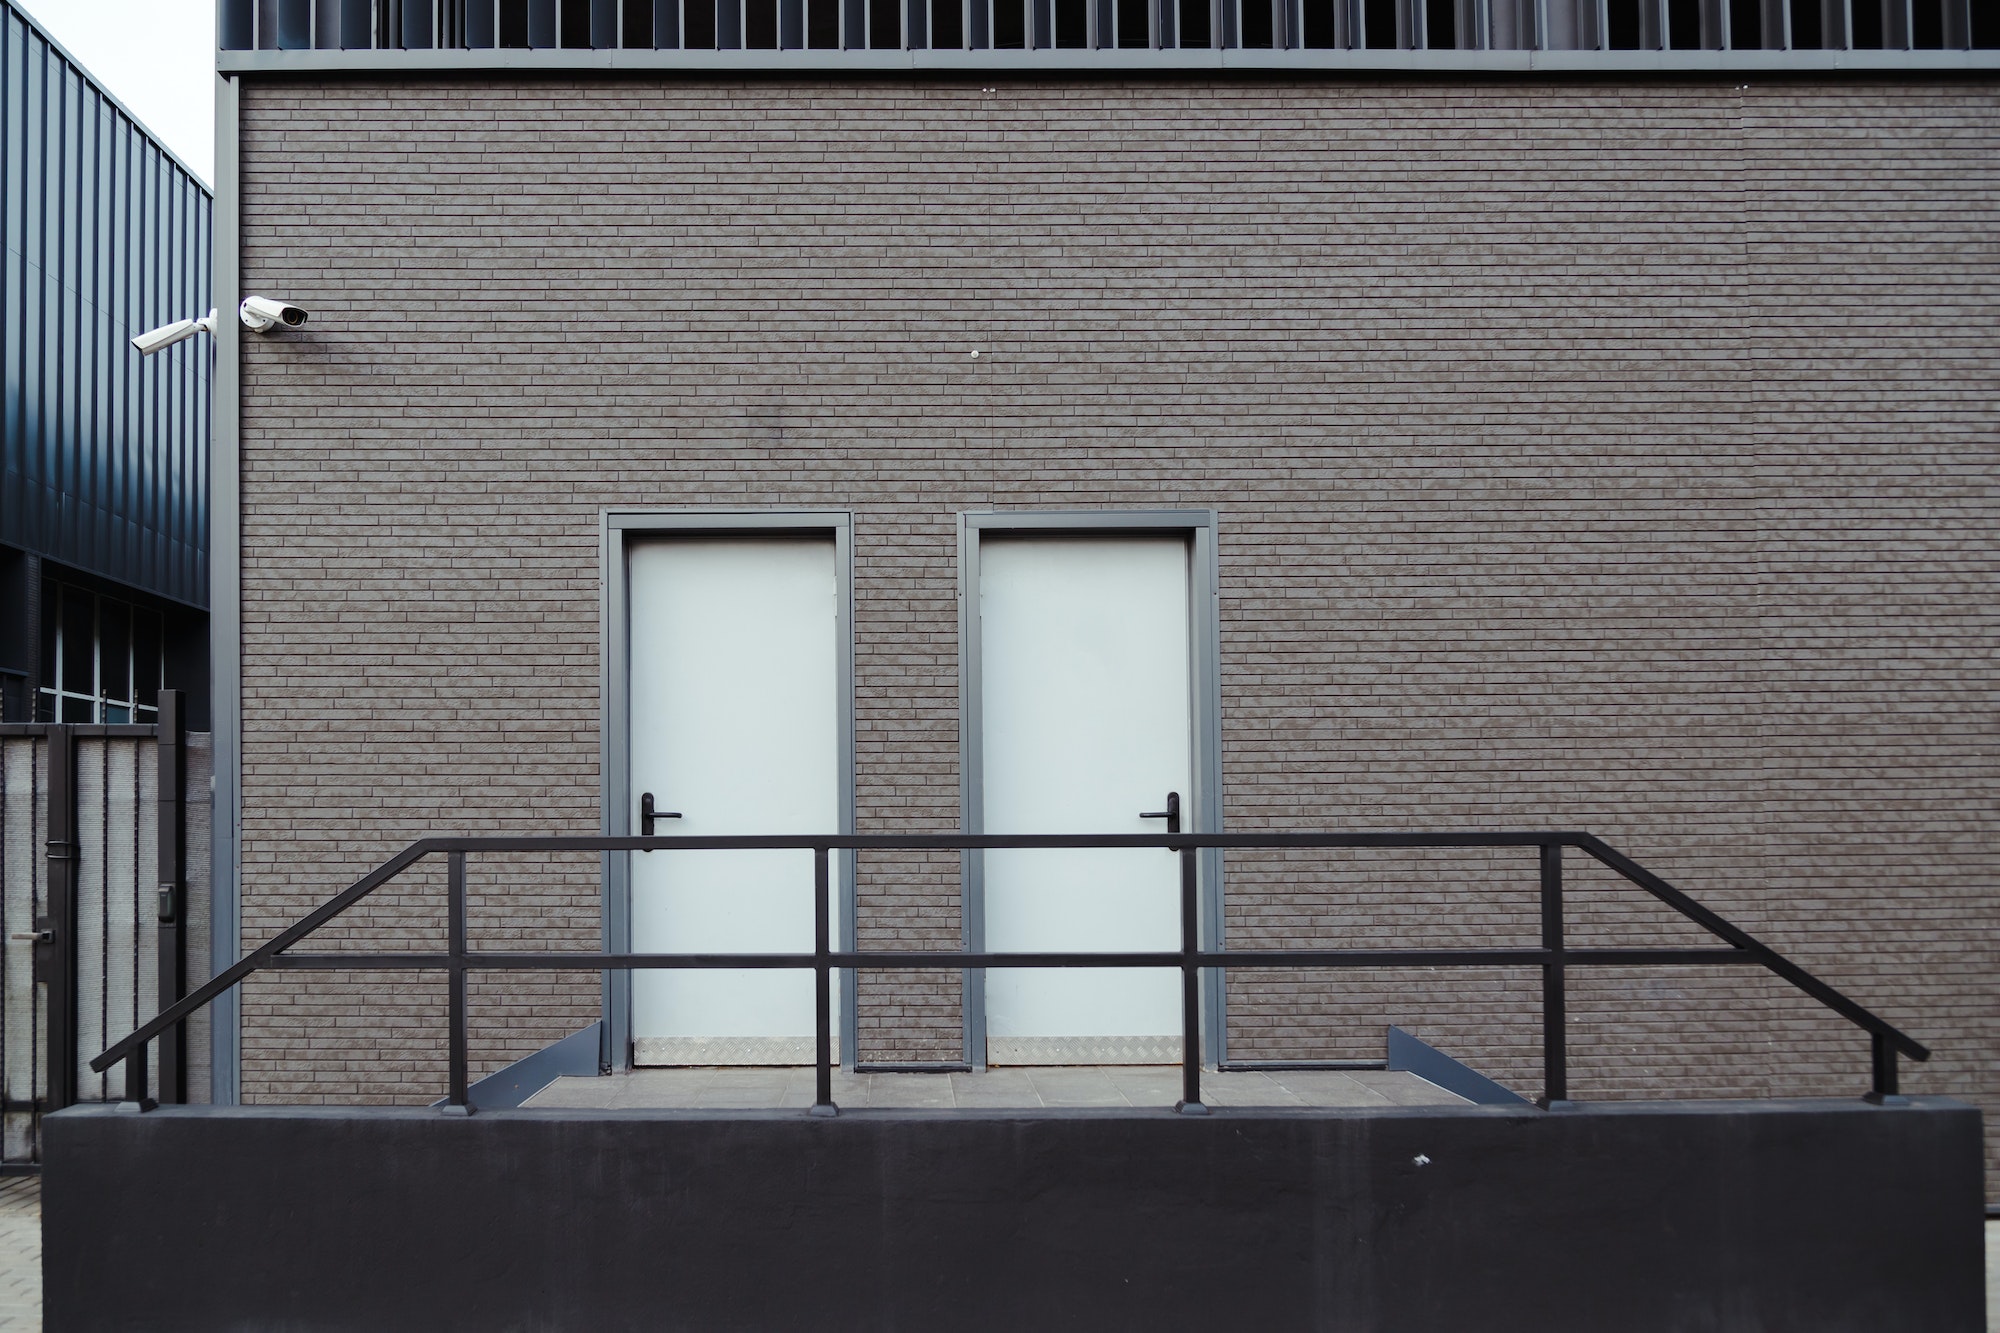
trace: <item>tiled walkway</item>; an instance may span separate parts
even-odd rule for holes
[[[40,1179],[36,1176],[0,1178],[0,1329],[7,1333],[27,1333],[41,1329],[42,1297]]]
[[[846,1108],[972,1109],[1168,1107],[1180,1099],[1180,1070],[1169,1066],[1096,1066],[995,1069],[977,1073],[857,1074],[835,1071],[833,1092],[835,1103]],[[625,1076],[561,1078],[525,1103],[534,1108],[786,1109],[811,1106],[815,1079],[809,1068],[645,1069]],[[1204,1073],[1203,1102],[1220,1107],[1372,1107],[1463,1104],[1461,1098],[1411,1074],[1386,1071]]]
[[[1987,1327],[1996,1333],[2000,1333],[2000,1220],[1988,1220],[1985,1230],[1986,1249],[1987,1303]]]

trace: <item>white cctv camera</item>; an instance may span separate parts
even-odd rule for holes
[[[216,309],[211,309],[204,318],[182,320],[139,334],[131,339],[132,345],[143,355],[147,356],[192,337],[199,332],[208,332],[212,336],[216,334],[218,325]]]
[[[280,324],[289,328],[296,328],[306,323],[308,316],[304,308],[281,301],[254,295],[244,298],[239,308],[239,315],[243,324],[254,332],[267,333]]]

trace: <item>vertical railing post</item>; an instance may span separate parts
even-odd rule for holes
[[[157,759],[158,905],[158,1006],[163,1013],[181,998],[185,992],[185,730],[181,691],[161,690],[158,695]],[[159,1035],[159,1098],[167,1104],[178,1104],[186,1101],[185,1023],[175,1025]]]
[[[147,1112],[157,1108],[158,1103],[150,1094],[146,1043],[139,1042],[124,1061],[124,1087],[122,1099],[116,1106],[120,1112]]]
[[[58,724],[47,731],[47,912],[35,922],[36,943],[47,1000],[46,1059],[47,1106],[57,1111],[76,1103],[78,1058],[76,1047],[75,938],[75,904],[78,848],[76,832],[75,736],[72,726]]]
[[[1190,845],[1177,848],[1180,859],[1180,888],[1183,1058],[1182,1063],[1183,1091],[1175,1110],[1185,1114],[1208,1114],[1201,1100],[1200,1076],[1201,1060],[1198,949],[1198,851]]]
[[[1562,865],[1562,844],[1553,842],[1540,845],[1541,946],[1550,954],[1543,968],[1543,1016],[1544,1093],[1540,1103],[1546,1108],[1567,1100],[1566,1037],[1566,991]]]
[[[1871,1037],[1872,1088],[1865,1099],[1880,1104],[1902,1104],[1905,1100],[1899,1093],[1898,1056],[1890,1036],[1881,1032],[1872,1032]]]
[[[830,923],[830,851],[823,845],[814,847],[814,972],[816,1026],[815,1031],[815,1100],[810,1113],[817,1116],[830,1116],[838,1113],[832,1095]]]
[[[467,1115],[471,1113],[468,1092],[468,1067],[466,1021],[466,961],[465,852],[448,852],[448,1050],[449,1068],[445,1114]]]

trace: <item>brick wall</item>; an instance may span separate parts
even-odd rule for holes
[[[1936,1046],[1906,1084],[2000,1105],[2000,900],[1994,881],[1995,408],[2000,408],[2000,97],[1990,82],[1023,81],[250,83],[243,106],[245,284],[311,308],[303,334],[247,344],[243,426],[245,939],[261,939],[410,837],[431,830],[595,831],[598,783],[597,512],[602,505],[840,507],[856,512],[858,820],[864,832],[952,828],[959,818],[953,513],[986,507],[1212,506],[1220,512],[1225,807],[1231,828],[1568,826],[1594,830]],[[1861,1091],[1866,1040],[1772,981],[1675,971],[1578,979],[1572,1091],[1583,1097]],[[1469,943],[1533,938],[1532,857],[1237,859],[1228,890],[1232,939]],[[1362,1055],[1398,1021],[1532,1095],[1539,1090],[1534,979],[1451,974],[1233,979],[1232,1054]],[[429,1098],[440,1092],[442,991],[431,981],[288,976],[252,984],[245,1005],[245,1093],[253,1099]],[[496,868],[475,879],[475,938],[590,947],[598,939],[594,866]],[[477,1053],[488,1068],[594,1018],[595,983],[505,981],[476,990]],[[880,864],[862,891],[864,944],[955,942],[955,861]],[[907,1060],[956,1052],[956,985],[884,977],[864,993],[863,1056]],[[1578,866],[1573,887],[1578,939],[1673,940],[1689,933]],[[344,932],[380,943],[442,938],[436,885],[414,885]]]

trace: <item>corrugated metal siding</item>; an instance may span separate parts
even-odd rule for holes
[[[15,8],[7,4],[0,30],[0,144],[4,144],[4,174],[0,174],[0,227],[5,233],[4,269],[0,269],[0,365],[4,380],[4,487],[0,487],[0,541],[185,604],[207,606],[207,469],[213,348],[201,337],[144,359],[128,343],[133,333],[206,312],[211,302],[211,199],[208,191]]]

